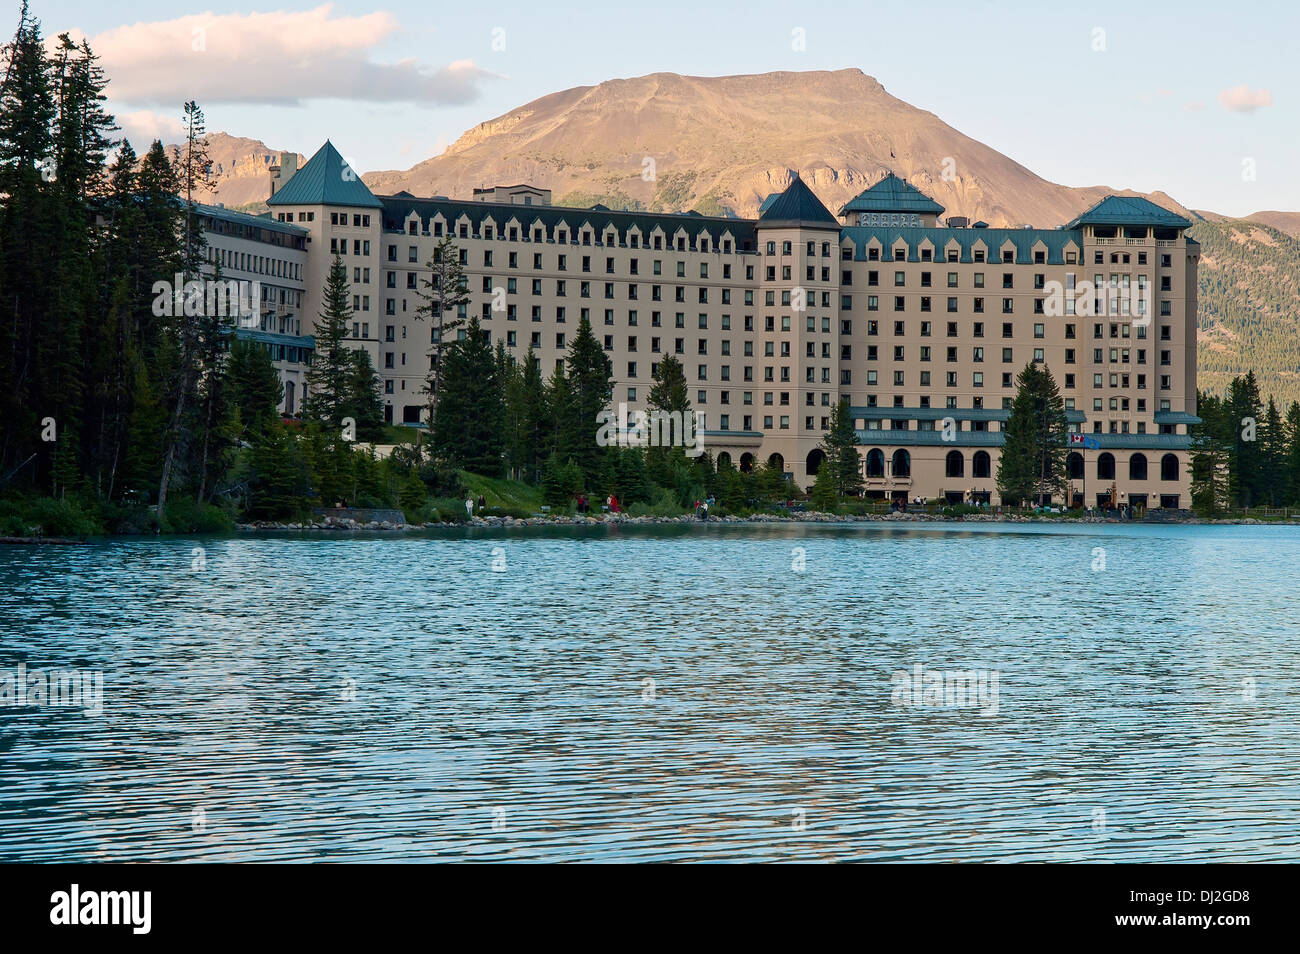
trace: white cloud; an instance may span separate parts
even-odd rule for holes
[[[1206,104],[1201,101],[1192,101],[1185,104],[1185,109],[1189,111],[1200,111],[1206,109]]]
[[[1271,91],[1266,89],[1250,90],[1246,84],[1242,84],[1222,91],[1218,95],[1218,102],[1226,109],[1232,111],[1249,113],[1261,108],[1273,105],[1273,97]]]
[[[440,67],[410,59],[383,63],[375,58],[376,49],[401,29],[393,15],[381,11],[360,16],[335,15],[328,3],[312,10],[240,14],[200,13],[166,21],[142,22],[109,30],[89,39],[111,81],[108,92],[115,101],[172,107],[193,98],[203,105],[226,103],[297,105],[311,98],[437,104],[462,104],[478,98],[480,82],[495,75],[464,59]]]
[[[177,141],[183,136],[183,126],[179,118],[146,110],[140,110],[122,114],[115,117],[122,131],[121,136],[130,142],[138,153],[143,153],[155,139],[161,139],[164,143]]]

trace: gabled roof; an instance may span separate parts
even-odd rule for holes
[[[475,235],[488,218],[500,228],[513,219],[519,222],[527,239],[528,231],[539,225],[545,229],[550,242],[558,226],[564,226],[569,234],[569,244],[578,244],[578,230],[585,224],[592,228],[595,244],[603,246],[603,238],[611,230],[620,233],[620,240],[632,229],[647,237],[660,228],[670,239],[682,230],[693,242],[706,232],[715,241],[730,232],[738,251],[753,251],[755,220],[681,213],[631,212],[562,206],[524,205],[439,198],[416,198],[395,195],[382,197],[384,232],[407,232],[406,223],[413,212],[426,227],[434,216],[441,214],[446,221],[453,224],[467,216]]]
[[[259,228],[299,236],[307,236],[311,233],[307,228],[275,220],[269,212],[256,215],[237,211],[218,206],[195,202],[199,214],[255,228]]]
[[[838,221],[803,181],[796,175],[789,187],[772,201],[763,203],[767,206],[758,219],[758,227],[797,227],[804,226],[839,229]]]
[[[894,260],[892,251],[901,239],[907,246],[907,261],[919,263],[921,245],[928,240],[933,247],[935,262],[946,260],[949,245],[957,246],[959,263],[973,263],[976,245],[982,245],[989,257],[988,261],[994,263],[1000,258],[1000,251],[1009,242],[1014,246],[1016,263],[1034,262],[1034,251],[1040,242],[1044,247],[1047,264],[1066,264],[1065,253],[1072,242],[1076,252],[1083,249],[1083,235],[1081,231],[1061,229],[956,229],[925,227],[846,226],[841,229],[841,244],[854,243],[853,259],[859,261],[867,261],[867,246],[873,239],[880,242],[884,261]]]
[[[1084,225],[1144,225],[1177,228],[1191,227],[1191,223],[1188,219],[1169,211],[1142,197],[1118,196],[1111,195],[1101,200],[1066,226],[1072,230]]]
[[[320,205],[374,208],[382,208],[382,203],[372,194],[359,175],[349,167],[332,143],[327,140],[317,153],[282,186],[267,202],[268,206],[287,205]]]
[[[852,212],[892,212],[939,215],[945,211],[944,207],[904,180],[890,172],[881,180],[848,202],[840,211],[841,215]]]

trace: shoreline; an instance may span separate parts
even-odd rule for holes
[[[797,515],[766,514],[712,516],[704,520],[692,515],[631,517],[625,514],[538,516],[523,518],[507,516],[474,517],[471,521],[434,522],[415,524],[335,518],[311,522],[288,522],[258,521],[236,525],[235,533],[277,532],[380,532],[409,533],[435,529],[498,529],[502,528],[688,525],[803,524],[902,523],[1021,523],[1171,525],[1260,525],[1300,526],[1300,520],[1267,521],[1256,518],[1222,518],[1208,519],[1193,517],[1163,520],[1126,520],[1103,516],[1069,517],[1060,515],[988,514],[945,515],[911,512],[879,514],[843,515],[808,511]]]
[[[710,516],[706,521],[692,515],[633,517],[621,514],[516,517],[506,516],[475,517],[472,521],[430,522],[417,524],[336,518],[306,522],[258,521],[236,524],[232,531],[155,534],[108,534],[79,538],[30,536],[26,537],[0,536],[0,545],[84,545],[94,540],[251,535],[261,533],[309,533],[327,535],[355,533],[418,534],[429,530],[606,527],[676,526],[840,524],[844,525],[870,523],[907,524],[940,523],[990,523],[1088,525],[1189,526],[1236,525],[1259,526],[1300,526],[1300,520],[1264,520],[1248,517],[1206,519],[1197,517],[1157,520],[1126,520],[1103,516],[1069,517],[1053,514],[981,514],[947,515],[911,512],[843,515],[809,511],[794,515],[766,514]]]

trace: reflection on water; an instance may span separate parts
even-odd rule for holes
[[[266,537],[102,542],[88,547],[0,547],[0,668],[101,670],[103,714],[68,708],[0,708],[0,860],[913,860],[1295,860],[1300,853],[1299,612],[1294,581],[1300,534],[1294,527],[864,526],[697,527],[451,532],[415,538]],[[985,670],[999,674],[997,715],[962,707],[904,707],[891,703],[891,674],[921,665],[928,670]],[[207,565],[192,569],[199,544]],[[1106,569],[1092,570],[1100,546]]]

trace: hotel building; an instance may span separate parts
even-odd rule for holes
[[[459,248],[471,298],[461,315],[477,315],[492,339],[521,360],[531,347],[547,375],[562,360],[584,316],[613,363],[614,401],[643,410],[659,359],[673,353],[684,365],[694,407],[706,415],[706,450],[744,469],[761,461],[778,467],[804,489],[813,483],[834,404],[848,399],[859,437],[867,494],[876,498],[999,502],[994,476],[1018,372],[1030,361],[1047,365],[1062,392],[1072,433],[1069,503],[1189,507],[1188,426],[1195,422],[1197,243],[1185,234],[1190,222],[1141,198],[1110,196],[1061,228],[996,229],[944,216],[944,208],[892,173],[832,214],[800,179],[765,201],[755,220],[552,206],[548,191],[525,185],[479,189],[471,199],[373,195],[328,141],[301,169],[273,170],[271,213],[276,225],[306,233],[300,316],[317,316],[326,275],[336,255],[345,264],[352,287],[352,347],[367,349],[382,380],[385,415],[392,423],[421,424],[432,331],[415,313],[434,246],[449,235]]]
[[[280,408],[286,415],[296,415],[307,392],[306,375],[314,348],[314,314],[303,311],[309,230],[266,216],[250,215],[221,207],[199,204],[198,209],[199,225],[206,237],[204,278],[241,282],[241,287],[258,289],[253,303],[254,314],[236,322],[235,336],[257,343],[268,351],[280,377],[284,390]]]

